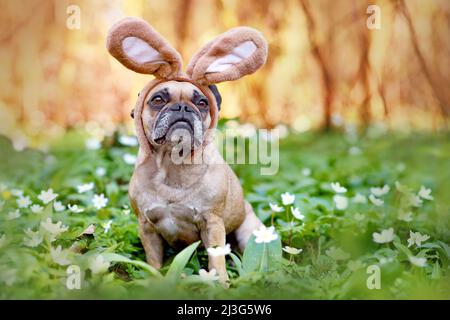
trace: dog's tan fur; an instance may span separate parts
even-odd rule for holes
[[[225,245],[227,235],[233,233],[241,250],[243,250],[252,232],[261,225],[249,204],[245,202],[239,180],[223,159],[212,141],[218,118],[218,105],[208,84],[237,79],[255,71],[265,63],[267,55],[267,44],[258,31],[247,27],[235,28],[213,40],[195,55],[188,68],[188,74],[181,73],[181,59],[178,53],[151,27],[144,20],[133,18],[126,18],[112,27],[108,36],[107,47],[111,54],[127,67],[137,72],[155,75],[156,79],[149,83],[141,92],[137,102],[134,114],[137,134],[140,146],[134,173],[130,182],[129,193],[131,204],[138,217],[140,236],[145,250],[148,263],[157,268],[162,267],[164,241],[173,246],[185,246],[201,239],[206,248]],[[175,163],[171,157],[174,145],[168,136],[164,143],[159,143],[153,140],[152,135],[158,116],[169,111],[170,106],[177,104],[188,106],[193,113],[200,114],[200,109],[192,102],[194,89],[208,100],[209,112],[201,114],[202,130],[201,146],[194,147],[191,153],[183,156],[187,159],[200,154],[204,160],[199,163]],[[217,269],[221,283],[227,284],[228,279],[224,256],[216,257],[209,255],[209,269]],[[148,106],[148,102],[152,95],[163,88],[170,92],[170,99],[162,109],[153,109]],[[238,54],[219,68],[207,69],[212,63],[221,57]],[[141,55],[142,51],[148,50],[145,44],[139,43],[124,44],[126,37],[138,38],[151,47],[148,54]],[[232,50],[244,42],[251,43],[252,51],[247,54]],[[149,57],[148,61],[141,59]]]

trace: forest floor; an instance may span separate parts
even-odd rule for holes
[[[200,269],[207,269],[207,252],[201,245],[196,244],[178,254],[170,248],[166,251],[164,267],[158,272],[146,264],[144,252],[138,236],[136,218],[129,206],[127,192],[137,148],[116,134],[103,142],[100,148],[86,149],[81,133],[73,132],[52,143],[47,152],[29,149],[17,153],[6,138],[0,139],[0,298],[59,299],[63,298],[168,299],[308,299],[450,299],[450,140],[448,134],[382,132],[352,136],[341,133],[313,133],[291,134],[280,141],[280,164],[278,173],[270,176],[260,175],[258,165],[233,165],[234,170],[243,184],[245,196],[267,227],[273,222],[278,238],[270,243],[256,243],[254,236],[244,257],[237,252],[227,255],[227,266],[231,282],[229,289],[223,289],[218,282],[199,276]],[[269,253],[260,253],[264,245]],[[252,266],[252,259],[262,263]]]

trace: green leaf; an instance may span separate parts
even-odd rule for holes
[[[174,279],[178,279],[181,275],[183,270],[189,261],[192,255],[200,243],[200,241],[197,241],[184,249],[179,253],[176,256],[173,260],[167,272],[166,277]]]
[[[238,272],[239,276],[243,276],[245,273],[242,267],[242,263],[238,256],[232,253],[229,254],[233,261],[236,266],[236,268]]]
[[[161,278],[162,276],[158,270],[146,263],[142,261],[132,260],[128,258],[118,254],[114,253],[103,253],[102,256],[105,261],[112,262],[120,262],[127,263],[140,267],[145,270],[152,274],[154,276]]]
[[[255,235],[252,235],[248,242],[243,256],[242,267],[244,274],[246,274],[255,271],[259,271],[266,272],[270,270],[273,270],[278,263],[281,259],[282,255],[281,240],[279,236],[276,240],[266,243],[255,243]]]

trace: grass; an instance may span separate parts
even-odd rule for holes
[[[82,299],[100,298],[133,299],[377,299],[450,299],[449,267],[450,255],[450,142],[448,134],[376,132],[353,137],[340,133],[321,134],[317,133],[291,134],[280,142],[280,169],[275,176],[261,176],[257,165],[237,165],[233,166],[243,185],[246,198],[267,226],[273,221],[283,245],[304,249],[298,256],[284,253],[282,259],[267,260],[268,269],[242,273],[238,264],[246,260],[237,253],[226,258],[232,287],[224,290],[218,283],[203,281],[198,275],[199,269],[208,267],[205,249],[197,244],[178,254],[172,249],[166,250],[165,266],[158,272],[146,264],[144,252],[138,237],[136,216],[128,208],[127,190],[133,167],[123,160],[124,153],[136,154],[136,147],[120,146],[117,133],[105,140],[100,150],[87,150],[84,146],[84,134],[70,131],[61,140],[53,141],[47,152],[29,149],[17,153],[6,138],[0,138],[0,196],[2,211],[0,218],[0,299]],[[20,218],[9,219],[8,214],[18,209],[14,189],[20,189],[34,203],[44,207],[41,213],[32,213],[29,208],[19,209]],[[357,192],[369,197],[371,187],[390,185],[390,191],[379,198],[385,202],[381,207],[370,202],[355,204],[353,198]],[[347,188],[348,207],[344,210],[336,209],[333,199],[335,193],[330,186],[330,182],[338,182]],[[66,209],[59,212],[54,211],[51,203],[46,206],[37,198],[41,191],[52,188]],[[81,273],[80,290],[69,290],[66,285],[68,265],[77,265]],[[295,205],[305,217],[303,221],[293,218],[289,206],[283,206],[280,196],[284,191],[295,195]],[[53,240],[40,224],[48,218],[69,227]],[[374,243],[373,234],[393,227],[395,237],[387,243]],[[433,199],[413,205],[421,185],[431,188]],[[368,289],[367,282],[373,283],[368,268],[379,268],[381,289]],[[407,245],[411,230],[431,237],[419,245]],[[92,204],[93,195],[101,193],[109,199],[106,207],[98,210]],[[39,245],[33,247],[24,245],[25,230],[32,229]],[[94,189],[83,193],[77,193],[77,185],[94,182]],[[411,264],[411,257],[426,258],[426,265],[422,267]],[[270,210],[269,202],[276,203],[284,209],[279,214]],[[67,209],[67,204],[77,204],[84,212],[74,213]],[[96,274],[90,268],[96,256],[101,256]],[[95,232],[83,232],[91,224],[95,226]],[[410,222],[398,219],[410,213]],[[97,168],[104,168],[105,174],[99,176]],[[54,251],[59,245],[63,251],[60,255]]]

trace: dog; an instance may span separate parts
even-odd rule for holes
[[[244,250],[246,244],[253,231],[262,225],[249,203],[244,200],[242,188],[237,177],[221,156],[213,142],[214,134],[217,124],[221,102],[221,97],[215,84],[238,79],[254,72],[266,63],[268,48],[267,43],[259,31],[248,27],[233,28],[209,42],[192,57],[185,74],[181,69],[182,63],[180,54],[156,31],[144,20],[137,18],[125,18],[111,27],[107,40],[107,50],[124,66],[138,73],[151,74],[156,77],[140,91],[133,114],[139,145],[139,149],[134,171],[129,186],[129,197],[131,205],[137,216],[139,227],[139,235],[145,251],[147,262],[155,268],[160,268],[163,263],[164,243],[177,248],[183,247],[201,239],[206,248],[225,247],[227,235],[233,235],[240,250]],[[224,255],[211,254],[208,249],[209,270],[215,269],[221,283],[227,286],[229,281]],[[201,161],[193,161],[200,156]]]

